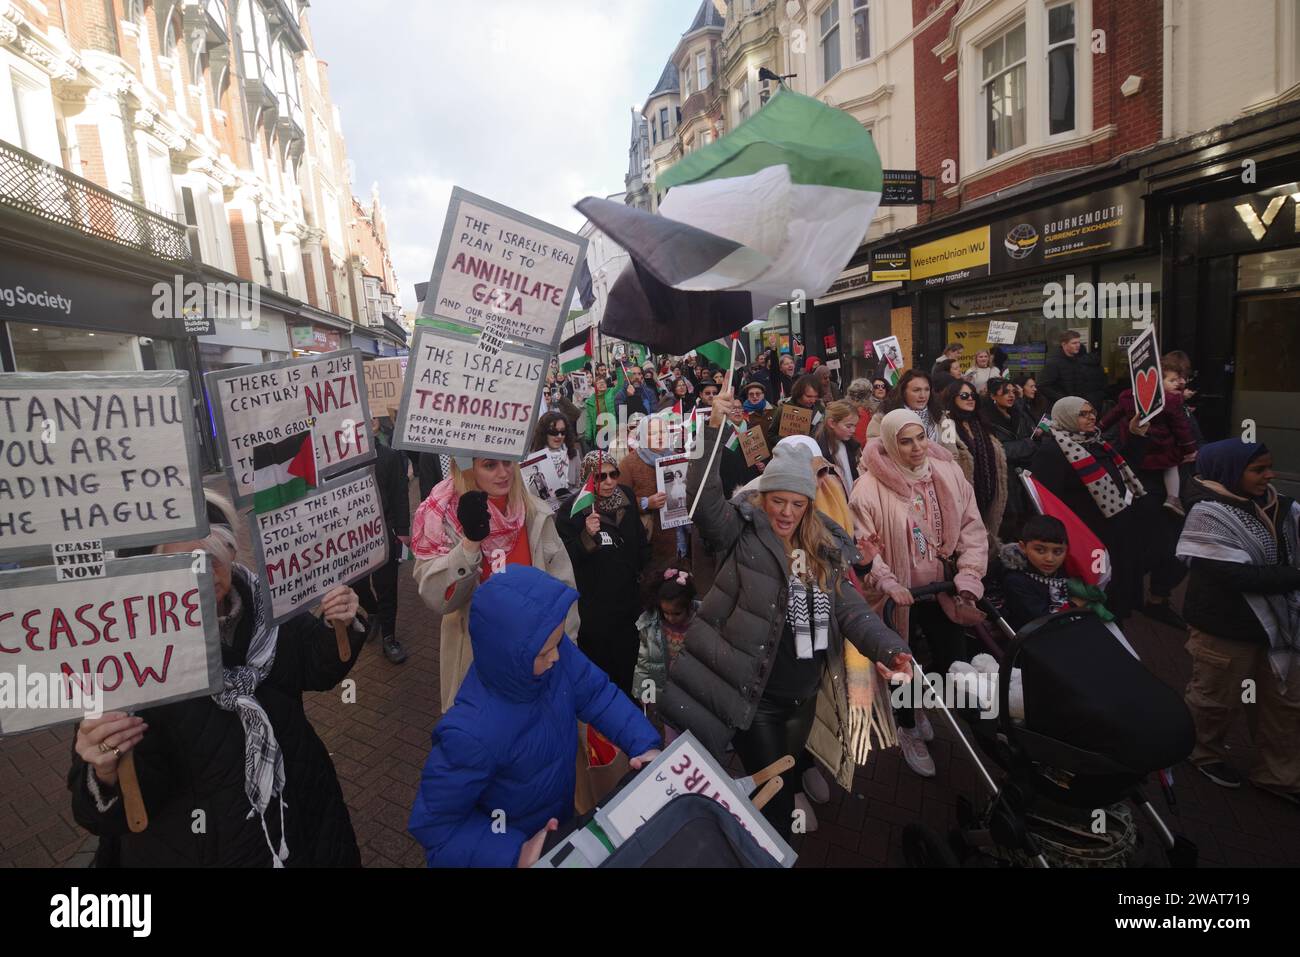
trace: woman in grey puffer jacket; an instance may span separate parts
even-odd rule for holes
[[[707,456],[693,460],[688,473],[689,496],[705,486],[694,519],[710,551],[722,557],[713,588],[705,597],[668,677],[660,714],[669,725],[692,732],[719,760],[732,740],[747,772],[752,774],[786,754],[797,757],[808,745],[843,784],[851,783],[854,761],[848,747],[848,709],[844,656],[844,640],[874,662],[882,676],[912,672],[904,641],[880,622],[848,580],[839,547],[813,505],[817,487],[810,452],[802,446],[778,446],[758,482],[758,492],[731,502],[725,501],[717,468],[709,470]],[[785,837],[790,835],[797,783],[788,771],[782,788],[763,810],[766,817]],[[719,440],[718,428],[735,403],[730,392],[716,398],[703,445],[705,453]],[[819,750],[810,739],[815,723],[828,726]]]

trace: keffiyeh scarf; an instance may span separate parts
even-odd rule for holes
[[[788,589],[787,618],[795,640],[796,656],[801,659],[811,659],[815,652],[825,652],[828,646],[831,605],[830,596],[815,583],[807,584],[799,576],[791,576]]]
[[[456,515],[458,499],[453,477],[449,477],[434,487],[427,498],[418,508],[411,524],[411,550],[418,559],[427,559],[448,554],[461,539],[451,536],[450,531],[463,538],[463,532]],[[499,549],[505,553],[510,553],[525,523],[526,515],[523,501],[503,514],[489,497],[488,508],[490,523],[488,536],[480,545],[484,555],[490,555]]]
[[[1278,564],[1278,542],[1261,517],[1247,510],[1248,500],[1241,499],[1243,506],[1239,507],[1216,501],[1197,502],[1188,514],[1176,550],[1177,557],[1188,562],[1194,558],[1248,565],[1269,566]],[[1295,657],[1300,654],[1300,590],[1277,594],[1242,594],[1246,601],[1266,632],[1270,647],[1269,656],[1271,667],[1285,685]],[[1278,532],[1285,542],[1289,563],[1300,568],[1300,543],[1297,539],[1297,521],[1300,516],[1300,506],[1293,503],[1290,515],[1280,516]]]
[[[1143,495],[1145,490],[1125,459],[1096,432],[1090,433],[1068,432],[1053,425],[1051,434],[1104,517],[1109,518],[1124,510],[1130,502],[1125,493],[1130,491],[1134,499]],[[1123,480],[1122,486],[1114,480],[1104,465],[1089,449],[1099,451],[1113,460]]]
[[[272,856],[274,868],[282,868],[289,855],[286,838],[284,790],[285,776],[283,756],[267,714],[255,696],[256,690],[272,669],[277,647],[278,627],[271,623],[262,593],[248,568],[235,564],[231,570],[249,589],[253,597],[252,616],[252,635],[244,666],[223,667],[223,689],[211,698],[223,710],[234,713],[239,717],[245,736],[245,792],[251,806],[248,817],[258,816]],[[272,798],[279,798],[281,841],[278,849],[272,844],[266,824],[265,815]]]

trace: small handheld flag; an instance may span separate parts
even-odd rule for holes
[[[276,442],[255,445],[253,455],[254,477],[254,510],[258,513],[269,511],[301,498],[318,485],[318,476],[313,435],[310,430]]]

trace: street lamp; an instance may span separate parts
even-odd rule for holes
[[[774,81],[781,85],[784,85],[783,80],[791,78],[795,78],[799,74],[778,75],[765,66],[760,68],[758,75],[759,81]]]

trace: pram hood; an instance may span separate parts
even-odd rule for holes
[[[1193,721],[1180,695],[1155,677],[1140,661],[1127,652],[1101,620],[1089,612],[1079,611],[1051,616],[1027,627],[1015,661],[1004,663],[1003,668],[1017,667],[1022,670],[1025,718],[1023,728],[1082,750],[1100,754],[1139,776],[1178,763],[1190,754],[1195,742]]]

